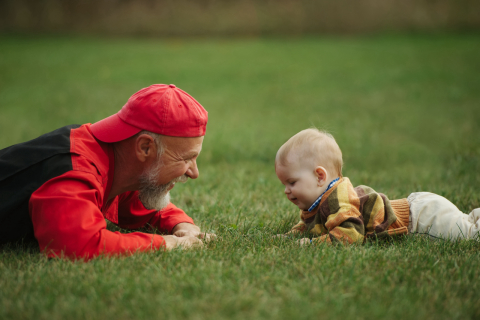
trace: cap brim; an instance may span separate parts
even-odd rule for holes
[[[117,142],[128,138],[136,134],[142,130],[125,122],[116,114],[114,114],[91,125],[91,130],[95,137],[100,140],[108,143]]]

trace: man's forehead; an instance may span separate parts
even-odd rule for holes
[[[167,136],[163,138],[163,142],[166,148],[172,151],[183,153],[199,153],[202,147],[204,136],[194,137],[173,137]]]

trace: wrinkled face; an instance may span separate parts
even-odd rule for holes
[[[295,161],[286,165],[276,164],[275,168],[277,176],[285,187],[284,191],[288,199],[302,210],[308,210],[315,200],[321,195],[323,188],[318,183],[318,179],[315,173],[315,168],[312,166],[306,165],[301,161]]]
[[[161,210],[169,204],[170,200],[170,196],[169,192],[174,186],[176,182],[186,182],[188,178],[195,179],[198,177],[199,173],[196,162],[196,160],[201,150],[203,141],[203,137],[186,138],[178,137],[164,137],[162,141],[164,148],[164,152],[159,160],[145,171],[140,178],[139,198],[147,209]]]

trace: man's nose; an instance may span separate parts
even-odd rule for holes
[[[199,174],[199,171],[196,162],[196,160],[193,160],[186,173],[186,174],[189,178],[194,179],[198,178]]]

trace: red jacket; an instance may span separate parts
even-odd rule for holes
[[[39,244],[40,249],[52,257],[64,254],[69,257],[82,257],[89,258],[101,254],[116,254],[158,249],[165,244],[163,236],[136,232],[125,234],[106,230],[105,218],[123,228],[135,229],[149,225],[168,233],[179,223],[185,222],[193,224],[193,220],[180,209],[171,204],[161,211],[147,210],[139,200],[137,191],[124,193],[107,202],[112,183],[114,170],[114,155],[112,145],[98,140],[92,135],[89,123],[78,127],[66,127],[70,130],[69,139],[69,154],[58,161],[66,162],[68,169],[64,172],[45,181],[31,193],[28,203],[28,210],[33,226],[34,235]],[[42,162],[47,169],[36,169],[44,172],[51,167],[62,167],[58,164],[46,166],[46,160],[55,163],[55,157],[50,157]],[[44,150],[45,142],[32,144],[33,140],[29,144]],[[32,158],[37,156],[32,152]]]

